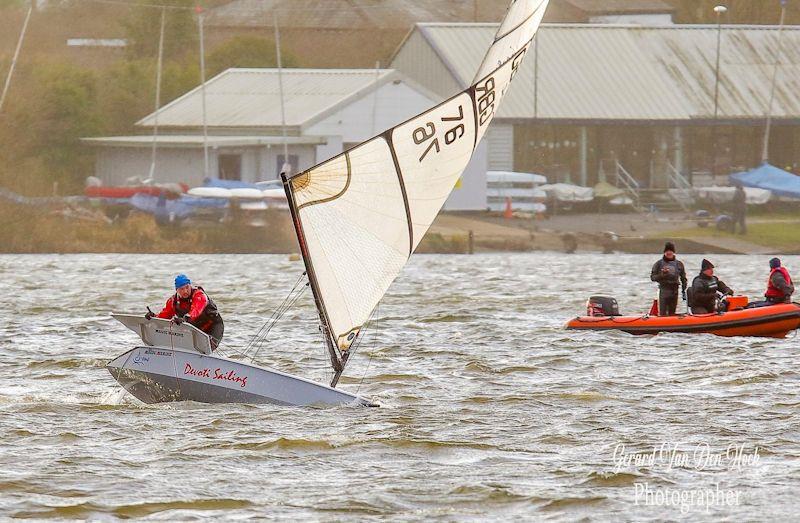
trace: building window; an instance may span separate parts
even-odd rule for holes
[[[577,182],[580,171],[580,141],[579,127],[575,126],[540,124],[541,125],[517,125],[514,129],[514,169],[519,172],[538,173],[547,176],[549,183],[567,182],[572,183]]]
[[[220,179],[225,180],[234,180],[241,181],[241,169],[242,159],[240,154],[221,154],[218,158],[218,174]]]

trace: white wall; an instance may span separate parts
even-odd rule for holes
[[[487,145],[487,149],[488,161],[487,159],[488,170],[514,171],[514,130],[513,125],[499,122],[494,120],[490,125],[483,140]]]
[[[259,148],[259,160],[257,174],[251,179],[246,180],[252,182],[278,179],[280,173],[278,170],[278,156],[283,155],[284,149],[282,145],[270,145]],[[294,172],[299,172],[308,168],[316,164],[316,147],[312,145],[289,145],[288,150],[290,156],[294,155],[298,155],[298,165],[293,165]]]
[[[335,156],[343,151],[343,141],[341,136],[328,136],[326,144],[317,145],[315,155],[315,164],[320,163]]]
[[[487,206],[486,176],[487,166],[487,142],[483,139],[476,149],[471,160],[453,191],[445,203],[444,210],[486,210]]]
[[[337,112],[302,130],[305,136],[339,136],[342,142],[357,143],[364,141],[434,106],[436,102],[401,81],[397,83],[390,82],[381,86],[376,90],[351,103]]]
[[[124,185],[127,179],[132,177],[147,178],[151,162],[151,151],[149,147],[102,147],[98,149],[95,164],[95,175],[102,180],[105,185]],[[277,168],[278,155],[283,155],[283,147],[279,145],[272,146],[231,148],[209,147],[209,176],[218,178],[218,154],[240,154],[242,158],[241,171],[242,181],[251,182],[276,179],[278,175]],[[158,148],[157,154],[155,182],[182,182],[192,187],[202,185],[204,177],[204,163],[202,147],[196,148]],[[297,170],[303,170],[316,164],[316,147],[312,145],[291,145],[288,154],[298,156]]]
[[[151,161],[151,151],[149,147],[103,147],[98,150],[95,165],[95,175],[107,185],[124,185],[127,178],[138,177],[143,180],[149,176]],[[192,185],[201,185],[204,175],[203,149],[162,148],[157,150],[155,177],[155,182],[182,182]],[[210,153],[210,172],[215,173],[217,168],[215,157]]]

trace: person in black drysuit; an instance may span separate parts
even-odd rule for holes
[[[651,271],[651,280],[659,284],[659,297],[658,301],[659,309],[659,316],[675,315],[677,307],[679,282],[681,287],[681,295],[684,301],[686,300],[687,279],[684,266],[682,263],[675,258],[675,246],[671,241],[665,244],[663,257],[654,264]]]
[[[747,210],[745,191],[741,185],[737,185],[736,188],[733,199],[733,228],[732,232],[736,232],[737,224],[740,228],[739,234],[745,235],[747,231],[745,218]]]
[[[703,258],[699,275],[694,278],[689,293],[689,305],[693,314],[707,314],[715,311],[717,294],[722,293],[726,295],[733,295],[733,290],[715,276],[713,275],[714,271],[714,265],[706,259]]]

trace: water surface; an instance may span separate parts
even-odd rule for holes
[[[225,317],[228,354],[243,346],[284,298],[302,270],[302,264],[272,255],[144,256],[140,255],[0,256],[0,292],[6,298],[0,333],[0,513],[7,517],[194,519],[200,517],[258,517],[307,520],[418,520],[599,519],[749,520],[788,519],[800,512],[800,388],[797,339],[776,340],[687,335],[649,337],[564,331],[562,323],[582,310],[589,294],[599,291],[617,296],[623,313],[646,312],[655,293],[648,271],[658,256],[538,253],[462,256],[416,255],[377,309],[377,327],[369,330],[339,386],[382,404],[376,409],[346,407],[322,409],[185,403],[149,406],[123,395],[103,365],[139,340],[109,316],[109,311],[138,312],[164,303],[175,272],[187,272],[212,295]],[[318,380],[329,378],[310,297],[306,295],[277,328],[258,358],[263,364]],[[759,257],[720,256],[713,258],[721,278],[738,291],[754,296],[764,291],[768,261]],[[739,492],[736,505],[685,508],[644,504],[644,485],[655,493],[711,490]],[[652,453],[654,447],[669,451],[650,463],[633,463],[634,456]],[[732,445],[746,458],[758,450],[756,464],[725,455]],[[686,256],[687,269],[694,274],[701,257]],[[784,262],[800,271],[800,257]],[[698,463],[703,453],[720,459]]]

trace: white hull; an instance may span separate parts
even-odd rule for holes
[[[112,376],[131,394],[145,403],[156,403],[178,401],[194,401],[206,403],[228,403],[271,404],[296,406],[319,405],[356,405],[373,406],[370,402],[358,396],[282,372],[211,355],[204,355],[191,350],[148,346],[135,348],[110,361],[107,367]]]

